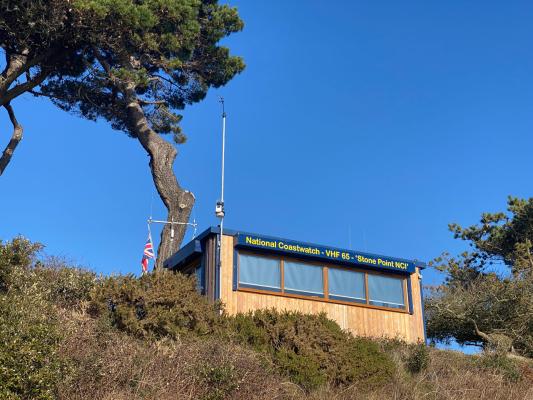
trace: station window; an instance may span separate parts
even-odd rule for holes
[[[282,258],[259,256],[246,253],[239,253],[238,264],[238,288],[259,290],[267,293],[274,292],[290,297],[296,295],[311,297],[319,297],[328,302],[351,303],[358,303],[364,305],[397,309],[406,311],[406,279],[397,275],[371,273],[359,270],[295,261]],[[324,279],[327,275],[327,285]]]
[[[368,274],[369,303],[372,305],[395,308],[405,309],[404,288],[404,279],[381,275]]]
[[[305,294],[315,296],[323,297],[324,293],[323,272],[323,267],[311,264],[285,261],[284,264],[284,289],[286,293]]]
[[[197,289],[202,295],[205,294],[205,268],[203,264],[199,264],[195,269],[195,274],[197,286]]]
[[[281,287],[280,259],[278,259],[241,254],[239,257],[239,284],[248,287],[255,287],[264,288],[270,290],[279,291]]]
[[[362,303],[366,303],[365,278],[365,274],[362,272],[348,270],[336,268],[328,268],[328,286],[329,298],[344,301],[350,301]]]

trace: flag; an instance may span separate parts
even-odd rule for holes
[[[143,274],[147,272],[148,270],[149,259],[153,259],[154,258],[153,247],[150,230],[149,229],[148,236],[144,249],[143,256],[141,262],[142,268],[142,272]]]

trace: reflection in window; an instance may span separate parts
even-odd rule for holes
[[[239,283],[244,286],[265,288],[271,290],[280,290],[280,261],[276,259],[263,257],[254,256],[243,254],[239,254]]]
[[[246,254],[239,254],[238,265],[238,279],[239,287],[275,292],[282,292],[290,296],[292,294],[322,298],[326,297],[324,277],[324,266],[309,263],[284,260],[280,258],[268,257]],[[406,299],[404,290],[405,278],[397,275],[376,274],[333,266],[327,268],[327,296],[329,300],[334,301],[351,302],[396,309],[405,310]],[[204,270],[196,270],[198,281],[205,284]],[[204,287],[199,286],[201,291],[205,291]],[[368,286],[364,280],[368,278]],[[282,286],[282,274],[284,286]]]
[[[365,276],[363,272],[360,272],[335,268],[328,268],[328,286],[329,298],[344,301],[351,301],[363,303],[366,303],[365,284]]]
[[[299,293],[318,296],[323,296],[324,292],[323,277],[323,270],[321,266],[316,266],[316,265],[293,262],[285,261],[284,264],[284,286],[285,292],[292,293]]]
[[[205,294],[205,268],[202,263],[199,266],[195,268],[195,274],[197,286],[197,290],[198,290],[200,294]]]
[[[388,276],[368,274],[368,287],[370,304],[372,305],[395,308],[405,308],[404,292],[403,285],[403,279]]]

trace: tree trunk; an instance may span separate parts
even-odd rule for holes
[[[16,148],[22,139],[23,135],[23,128],[18,122],[16,118],[12,107],[9,103],[4,106],[7,111],[10,119],[13,126],[13,133],[11,138],[8,144],[2,154],[0,158],[0,176],[2,175],[5,169],[9,163]]]
[[[130,128],[150,157],[149,163],[154,183],[160,197],[168,211],[167,221],[177,223],[173,225],[174,234],[171,238],[171,227],[169,223],[165,225],[161,234],[161,241],[158,248],[156,264],[155,268],[161,268],[165,260],[178,250],[182,243],[195,199],[194,195],[180,186],[173,171],[173,166],[177,153],[173,145],[166,141],[161,136],[151,129],[145,116],[142,108],[136,99],[132,88],[125,91],[128,101],[128,117],[130,124]]]
[[[22,139],[23,129],[16,119],[13,109],[9,102],[10,100],[6,94],[10,86],[27,68],[27,50],[24,50],[21,55],[15,56],[6,55],[6,65],[0,76],[0,106],[3,106],[7,111],[11,122],[13,126],[13,132],[10,140],[3,152],[0,158],[0,177],[11,160],[11,159],[16,148]]]

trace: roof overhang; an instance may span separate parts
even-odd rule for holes
[[[222,234],[236,237],[235,246],[261,252],[288,254],[296,257],[337,263],[349,266],[360,266],[375,269],[407,273],[413,273],[416,268],[424,269],[426,264],[420,261],[350,250],[281,238],[225,229]],[[220,233],[220,227],[210,227],[204,231],[164,262],[164,268],[177,269],[187,264],[202,253],[205,240]]]

